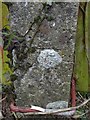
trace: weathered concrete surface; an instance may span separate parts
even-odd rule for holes
[[[42,3],[28,3],[26,6],[25,3],[14,3],[10,10],[11,10],[11,26],[12,30],[18,32],[20,35],[25,36],[23,41],[18,48],[14,50],[13,59],[14,57],[14,64],[16,68],[15,73],[18,77],[18,78],[15,82],[15,88],[17,96],[17,97],[16,101],[18,105],[24,106],[28,106],[32,104],[34,105],[38,105],[44,107],[49,103],[62,100],[68,102],[70,93],[70,84],[73,66],[73,57],[75,40],[75,36],[77,20],[77,15],[78,3],[65,3],[61,2],[63,3],[54,3],[50,6],[47,5],[45,9],[41,12],[40,11],[43,7]],[[54,55],[51,55],[51,57],[46,58],[46,60],[48,67],[45,67],[46,63],[40,63],[39,57],[43,50],[48,50],[46,49],[53,50],[61,57],[58,59],[53,59]],[[44,17],[46,18],[42,20],[42,22],[35,23],[30,31],[28,31],[30,26],[37,16],[41,16],[41,19]],[[44,58],[42,54],[42,60],[44,59],[45,62],[45,56],[44,54]],[[57,61],[61,59],[61,61]],[[55,62],[57,63],[59,64],[55,64]]]

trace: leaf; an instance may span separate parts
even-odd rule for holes
[[[6,56],[8,55],[8,51],[5,51],[4,49],[4,61],[3,66],[2,79],[2,84],[7,85],[11,84],[10,77],[13,73],[8,64],[10,61],[10,59]]]
[[[87,4],[85,16],[85,39],[86,53],[88,61],[89,75],[89,79],[90,77],[90,2],[87,3]],[[90,92],[90,78],[88,81],[88,89]]]
[[[2,81],[2,47],[0,45],[0,84]]]
[[[0,19],[0,31],[4,26],[5,28],[10,29],[10,26],[9,26],[8,15],[9,15],[9,10],[8,10],[8,7],[4,3],[1,3],[1,1],[0,1],[0,8],[1,10],[0,10],[0,18],[2,18],[2,19]],[[2,8],[2,9],[1,8]]]
[[[86,10],[85,7],[86,3],[80,3],[79,11],[78,16],[77,32],[76,39],[75,54],[75,61],[74,72],[75,74],[77,79],[76,84],[77,82],[77,90],[84,92],[89,92],[90,90],[88,87],[90,79],[89,72],[89,67],[88,67],[89,65],[87,57],[87,54],[85,42],[87,41],[85,37],[85,26],[86,28],[85,23],[85,11],[82,10]]]

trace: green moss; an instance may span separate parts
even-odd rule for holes
[[[48,16],[46,17],[48,21],[50,21],[54,20],[54,17],[52,16]]]

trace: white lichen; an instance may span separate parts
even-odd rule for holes
[[[17,57],[15,53],[15,48],[14,50],[13,48],[12,53],[13,64],[14,68],[16,63]]]
[[[47,69],[50,68],[54,67],[60,63],[62,62],[62,57],[57,53],[59,52],[57,52],[52,49],[46,49],[42,51],[41,52],[39,56],[38,55],[37,61],[39,62],[40,66],[41,66]]]

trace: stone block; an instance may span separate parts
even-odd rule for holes
[[[18,76],[18,79],[14,82],[16,94],[17,94],[17,100],[16,98],[17,105],[24,106],[37,105],[45,108],[48,103],[52,103],[56,101],[64,101],[68,102],[70,95],[70,85],[73,67],[73,65],[75,38],[76,33],[77,17],[78,3],[68,3],[63,2],[59,3],[54,3],[51,5],[46,5],[46,8],[42,10],[41,14],[40,11],[43,7],[43,3],[28,3],[26,7],[24,3],[14,3],[10,10],[11,10],[11,29],[17,32],[21,35],[26,37],[23,43],[21,43],[19,50],[15,49],[15,53],[17,57],[16,56],[15,65],[17,65],[18,63],[19,67],[13,72]],[[32,26],[30,30],[29,29],[36,17],[37,19],[39,15],[40,20],[45,16],[45,19],[43,19],[40,24],[40,21],[37,22]],[[32,52],[31,48],[35,50]],[[24,56],[23,58],[19,56]]]

